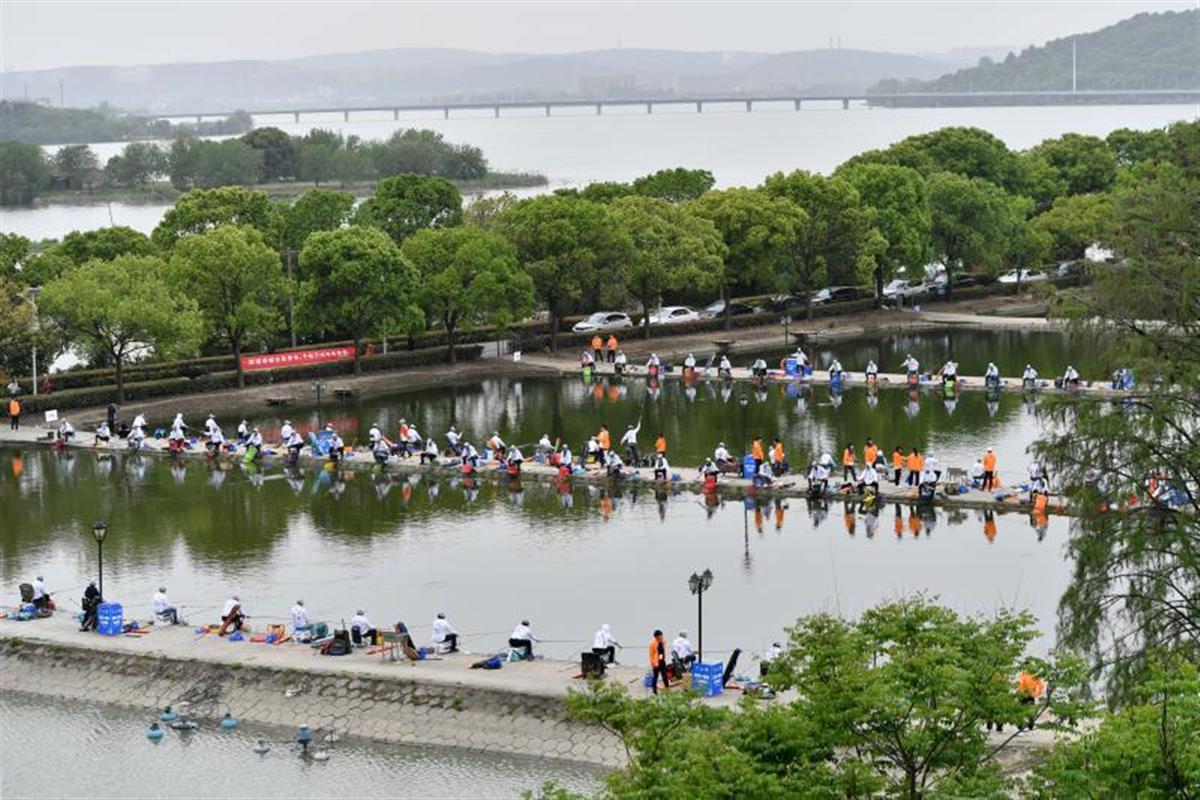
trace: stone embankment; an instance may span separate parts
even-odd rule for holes
[[[617,738],[600,727],[566,718],[564,700],[569,687],[583,684],[574,678],[579,665],[549,661],[507,663],[498,671],[470,670],[469,663],[484,656],[453,655],[422,662],[393,661],[361,650],[344,657],[320,656],[309,645],[234,642],[211,635],[198,636],[188,626],[156,626],[146,635],[110,637],[82,633],[64,612],[47,619],[22,622],[0,620],[0,691],[24,692],[71,702],[113,704],[145,710],[148,725],[166,705],[209,726],[227,712],[239,720],[294,730],[302,723],[319,732],[363,737],[390,743],[453,747],[490,752],[576,761],[608,767],[623,765],[626,753]],[[629,667],[609,672],[610,679],[638,683],[642,673]]]

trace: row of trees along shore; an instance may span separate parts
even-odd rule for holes
[[[1092,242],[1106,242],[1122,221],[1116,210],[1119,199],[1169,168],[1193,175],[1200,160],[1200,126],[1194,122],[1143,132],[1117,131],[1104,140],[1071,133],[1017,153],[983,130],[949,127],[854,157],[828,176],[801,171],[770,175],[760,187],[713,190],[713,176],[704,170],[669,169],[627,183],[601,183],[520,200],[509,194],[480,198],[465,208],[456,186],[442,178],[401,173],[378,182],[373,195],[356,207],[350,193],[313,189],[290,203],[272,202],[264,192],[232,187],[191,191],[178,200],[149,237],[122,226],[75,233],[35,253],[19,235],[0,238],[0,266],[7,294],[20,299],[22,286],[41,286],[42,337],[56,330],[100,364],[117,367],[148,349],[158,358],[221,350],[234,354],[282,346],[290,327],[310,342],[401,335],[435,327],[444,330],[452,358],[455,333],[464,326],[509,325],[545,307],[553,334],[567,314],[634,302],[646,313],[662,301],[705,299],[871,282],[878,288],[902,270],[919,274],[932,259],[943,262],[952,277],[967,273],[988,277],[1013,265],[1036,266],[1049,259],[1079,257]],[[25,334],[9,339],[9,359],[21,360]],[[6,313],[23,314],[19,301]]]
[[[18,141],[0,141],[0,205],[28,205],[51,189],[89,192],[104,189],[149,190],[166,178],[174,190],[298,182],[347,185],[373,181],[395,174],[416,174],[466,182],[480,182],[492,175],[483,152],[476,146],[446,142],[440,133],[425,129],[401,129],[384,141],[365,140],[318,128],[302,136],[292,136],[277,128],[264,127],[251,130],[238,137],[216,140],[179,135],[167,147],[151,141],[131,142],[104,164],[87,144],[66,145],[49,154],[39,146]],[[501,176],[508,185],[539,185],[545,182],[541,175],[505,174]]]

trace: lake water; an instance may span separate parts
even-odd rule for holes
[[[104,797],[139,798],[186,797],[238,798],[405,797],[444,798],[515,798],[551,779],[576,791],[597,791],[602,772],[572,763],[484,754],[451,749],[388,745],[350,738],[337,742],[327,762],[304,760],[291,740],[292,731],[241,724],[236,731],[221,731],[215,725],[184,733],[168,730],[161,742],[150,742],[144,734],[153,716],[121,707],[67,703],[7,692],[0,699],[0,749],[3,753],[0,794],[7,798]],[[271,743],[271,751],[261,756],[251,750],[258,737]]]
[[[495,120],[491,111],[458,112],[448,121],[439,113],[402,115],[398,122],[387,112],[353,114],[348,124],[338,114],[306,116],[297,124],[289,114],[256,118],[257,125],[274,125],[299,136],[317,126],[370,139],[383,139],[399,128],[422,127],[442,132],[448,140],[480,146],[495,169],[541,172],[551,180],[550,189],[601,180],[628,180],[664,167],[682,166],[712,170],[719,186],[758,185],[768,173],[798,169],[827,172],[862,150],[883,147],[907,136],[947,126],[977,126],[992,132],[1013,148],[1022,149],[1067,131],[1102,136],[1119,127],[1146,129],[1197,116],[1194,105],[1033,107],[1022,108],[842,109],[840,104],[810,104],[797,113],[789,102],[757,105],[751,114],[741,104],[709,105],[698,115],[691,106],[661,107],[648,116],[641,107],[607,109],[598,118],[591,109],[556,109],[550,119],[539,109],[512,111]],[[0,231],[20,233],[35,240],[110,224],[110,206],[102,204],[0,210]],[[160,219],[165,206],[111,203],[111,222],[149,232]],[[121,149],[120,143],[93,145],[102,161]]]

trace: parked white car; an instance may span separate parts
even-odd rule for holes
[[[698,312],[690,308],[682,306],[664,307],[650,313],[648,319],[650,325],[652,326],[684,322],[690,322],[698,320],[700,316]]]
[[[1016,284],[1019,282],[1022,284],[1039,282],[1047,280],[1047,275],[1043,272],[1039,270],[1027,270],[1012,270],[1002,275],[998,278],[998,282],[1002,284]]]
[[[886,298],[906,298],[920,296],[928,293],[929,289],[925,282],[916,280],[910,280],[896,279],[889,282],[883,289],[883,296]]]
[[[622,312],[609,311],[605,312],[595,312],[585,319],[575,324],[572,329],[574,333],[596,333],[614,331],[633,327],[632,321],[628,315]]]

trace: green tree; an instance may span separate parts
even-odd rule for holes
[[[633,186],[628,183],[610,181],[589,183],[580,189],[572,188],[555,190],[557,195],[577,198],[597,203],[609,203],[616,199],[636,194]]]
[[[16,141],[0,141],[0,205],[30,205],[38,195],[44,191],[49,183],[49,170],[42,149],[38,146]]]
[[[1116,176],[1116,158],[1103,140],[1096,137],[1072,133],[1068,133],[1055,139],[1044,140],[1029,151],[1032,156],[1039,158],[1054,171],[1063,185],[1067,194],[1082,194],[1106,191],[1112,187]]]
[[[212,188],[226,186],[243,186],[258,183],[263,169],[264,156],[262,152],[238,140],[229,139],[220,141],[202,140],[195,144],[195,164],[194,185],[203,188]]]
[[[1030,776],[1023,783],[1022,796],[1036,800],[1094,798],[1192,798],[1200,784],[1200,676],[1195,665],[1179,658],[1153,664],[1148,680],[1137,687],[1129,705],[1104,717],[1096,728],[1078,737],[1058,741],[1048,758],[1035,765]]]
[[[114,365],[118,401],[124,401],[123,367],[128,362],[151,353],[163,358],[191,355],[201,340],[203,321],[195,301],[168,285],[165,264],[154,256],[121,255],[110,261],[90,261],[44,286],[39,298],[39,310],[55,321],[73,344],[93,358]]]
[[[499,215],[518,201],[518,197],[510,191],[504,191],[497,194],[478,195],[464,208],[464,224],[487,230],[492,229]]]
[[[298,176],[300,180],[311,181],[317,185],[332,180],[336,177],[336,164],[338,153],[337,147],[321,142],[313,142],[303,141],[297,145],[297,152]]]
[[[1058,198],[1050,209],[1036,216],[1032,221],[1033,227],[1050,237],[1052,244],[1052,256],[1057,260],[1083,258],[1087,248],[1100,241],[1111,227],[1112,200],[1108,192],[1065,196]]]
[[[847,166],[868,163],[890,164],[909,167],[928,177],[937,172],[949,172],[970,178],[981,178],[1011,191],[1019,190],[1023,184],[1024,176],[1017,156],[996,136],[980,128],[951,126],[926,133],[910,136],[882,150],[872,150],[855,156],[847,162]]]
[[[1089,291],[1066,293],[1051,308],[1067,320],[1105,366],[1133,369],[1137,385],[1122,398],[1119,408],[1098,398],[1057,399],[1038,404],[1045,432],[1034,448],[1065,495],[1076,518],[1067,552],[1075,571],[1059,605],[1060,641],[1092,656],[1097,676],[1107,680],[1108,696],[1115,701],[1127,696],[1146,671],[1148,650],[1163,647],[1200,663],[1200,541],[1195,534],[1200,528],[1200,442],[1195,433],[1200,414],[1200,244],[1200,176],[1168,162],[1139,167],[1140,180],[1121,184],[1113,193],[1112,225],[1106,243],[1125,259],[1121,265],[1093,267],[1094,282]]]
[[[278,329],[282,322],[279,308],[287,285],[278,254],[263,241],[262,233],[251,227],[226,224],[182,238],[175,245],[169,266],[172,283],[196,301],[204,317],[208,331],[228,344],[236,363],[238,388],[245,387],[240,359],[245,345],[253,337],[265,337]]]
[[[1105,139],[1105,144],[1112,153],[1118,167],[1128,168],[1143,161],[1157,161],[1167,159],[1171,152],[1171,140],[1165,129],[1154,129],[1146,131],[1139,131],[1126,128],[1120,128],[1109,133]]]
[[[521,266],[532,278],[537,295],[547,306],[550,315],[552,348],[557,348],[557,334],[563,316],[586,295],[599,293],[602,284],[613,290],[623,289],[617,279],[620,267],[629,251],[628,238],[614,226],[607,208],[598,203],[557,195],[544,195],[523,200],[507,209],[497,219],[497,230],[515,246]]]
[[[664,292],[684,289],[707,290],[720,285],[726,250],[722,237],[710,220],[696,216],[683,208],[657,197],[625,197],[612,202],[611,210],[614,223],[623,229],[632,245],[621,267],[623,283],[642,306],[644,336],[650,338],[649,313]]]
[[[79,265],[92,260],[111,260],[122,255],[150,256],[155,254],[156,248],[146,235],[127,226],[113,226],[84,232],[74,231],[68,233],[54,250]]]
[[[797,170],[790,173],[775,173],[767,178],[762,188],[769,195],[789,199],[807,213],[809,222],[798,251],[800,287],[808,289],[819,286],[852,284],[858,282],[857,267],[870,227],[870,213],[863,205],[858,193],[852,184],[843,178]]]
[[[874,262],[874,280],[877,302],[881,301],[883,284],[902,268],[909,274],[921,277],[931,248],[931,232],[932,224],[926,182],[918,172],[909,167],[869,163],[838,170],[835,175],[848,181],[857,191],[863,204],[870,209],[870,226],[877,229],[887,243],[887,247]]]
[[[314,321],[333,320],[353,338],[355,347],[354,373],[362,372],[359,357],[362,339],[373,331],[395,327],[410,330],[419,326],[422,316],[418,301],[419,277],[415,268],[403,259],[398,248],[386,234],[376,228],[356,226],[337,230],[317,232],[308,237],[300,254],[301,269],[308,277],[301,286],[302,309]]]
[[[283,219],[282,249],[298,251],[303,245],[308,236],[317,231],[335,230],[345,225],[353,213],[354,197],[351,193],[319,189],[314,189],[302,194],[282,209]]]
[[[981,270],[994,275],[1003,267],[1013,222],[1013,207],[1007,194],[999,187],[981,179],[973,179],[950,173],[936,173],[928,180],[928,192],[933,250],[946,268],[948,277],[952,279],[961,273]]]
[[[786,198],[772,196],[756,190],[737,188],[720,191],[711,191],[687,205],[690,211],[714,224],[728,249],[724,267],[720,272],[721,297],[725,300],[725,324],[731,328],[730,302],[734,288],[746,291],[771,291],[789,283],[789,272],[796,263],[797,249],[805,237],[808,218],[804,211]]]
[[[22,264],[29,254],[31,242],[27,238],[18,234],[0,233],[0,277],[15,282],[18,276],[17,267]]]
[[[519,266],[515,249],[507,240],[498,234],[471,227],[421,230],[407,239],[401,249],[403,257],[419,271],[419,291],[427,320],[440,322],[445,329],[450,362],[455,363],[455,333],[462,324],[483,323],[503,327],[526,317],[531,312],[534,294],[533,281]]]
[[[105,174],[108,182],[121,186],[145,186],[159,176],[168,172],[169,164],[167,155],[157,144],[142,142],[132,142],[124,147],[120,154],[111,157],[105,165]]]
[[[680,203],[696,199],[714,187],[715,179],[710,171],[697,169],[680,168],[665,169],[636,179],[632,185],[633,191],[640,195],[659,198],[672,203]]]
[[[52,162],[54,171],[64,179],[69,189],[79,189],[92,186],[96,183],[99,169],[99,162],[93,150],[85,144],[63,146],[53,155]]]
[[[0,372],[7,376],[29,375],[31,371],[32,354],[35,346],[44,359],[61,350],[61,338],[55,326],[38,323],[34,305],[30,302],[27,287],[0,274]]]
[[[281,129],[269,126],[253,129],[239,137],[239,141],[262,154],[261,167],[258,176],[258,182],[294,180],[297,176],[298,166],[296,145],[292,137]]]
[[[462,198],[456,187],[444,179],[410,174],[386,178],[377,184],[373,195],[360,206],[355,216],[355,224],[373,226],[384,231],[398,244],[417,231],[426,228],[449,227],[462,223]]]
[[[190,137],[180,136],[173,140],[167,155],[168,174],[170,182],[174,188],[185,191],[196,186],[196,175],[199,161],[198,140]]]
[[[60,247],[54,246],[35,254],[28,255],[22,263],[22,267],[17,276],[17,282],[30,287],[44,286],[51,281],[72,270],[78,265],[62,252]]]
[[[269,197],[265,192],[249,190],[238,187],[224,187],[210,190],[199,189],[190,191],[179,199],[172,208],[167,210],[162,219],[151,235],[152,241],[164,252],[168,251],[183,237],[204,232],[223,225],[239,225],[252,227],[265,234],[272,230],[272,209]]]
[[[487,176],[488,172],[488,163],[480,147],[465,145],[448,145],[439,158],[437,168],[437,174],[450,179],[467,181],[478,180]]]

